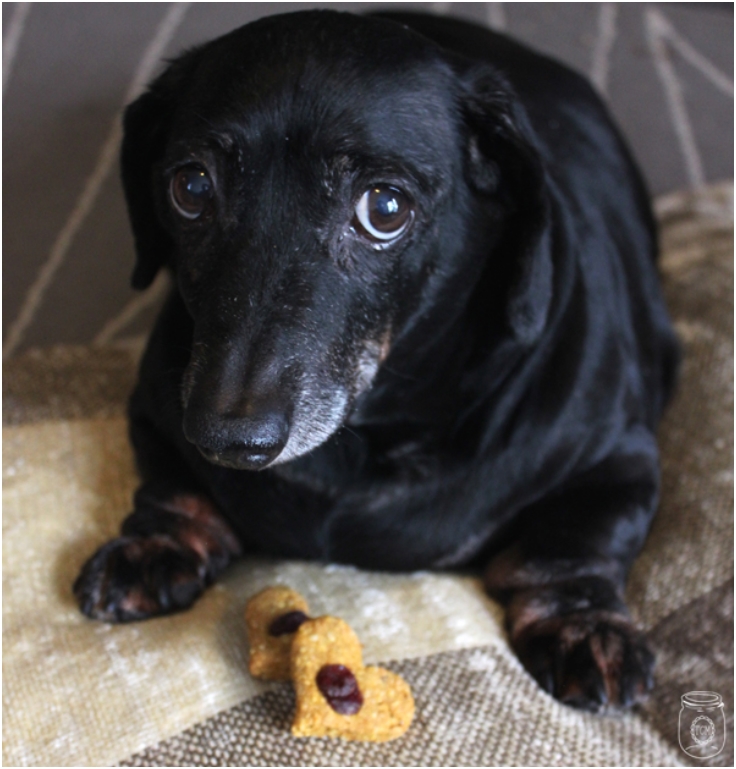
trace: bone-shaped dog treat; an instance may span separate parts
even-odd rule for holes
[[[308,619],[308,604],[300,594],[286,587],[277,586],[267,588],[256,595],[247,604],[245,616],[250,646],[249,671],[255,677],[266,680],[290,680],[290,653],[293,637],[300,624]]]
[[[399,737],[409,728],[414,714],[414,701],[409,686],[400,676],[379,667],[364,667],[362,659],[362,647],[356,635],[347,623],[337,618],[326,616],[302,623],[293,639],[291,653],[291,671],[296,693],[296,711],[291,733],[296,736],[327,736],[353,740],[384,742]]]

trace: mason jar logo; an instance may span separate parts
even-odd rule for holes
[[[682,695],[681,699],[682,705],[679,717],[679,743],[684,752],[690,756],[697,759],[711,758],[719,754],[723,749],[725,742],[725,721],[723,701],[720,695],[714,692],[700,691],[695,691]]]

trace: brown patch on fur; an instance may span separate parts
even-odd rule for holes
[[[502,602],[507,602],[510,594],[528,589],[556,585],[574,579],[589,577],[600,577],[616,583],[620,580],[620,567],[613,561],[607,562],[597,559],[588,561],[581,559],[531,560],[524,555],[520,546],[516,545],[502,552],[490,561],[484,575],[484,584],[487,591],[491,596]]]
[[[138,587],[130,590],[124,598],[119,602],[120,609],[127,613],[144,615],[152,614],[156,612],[158,608],[156,602],[146,595],[142,588]]]
[[[212,538],[217,539],[217,544],[233,555],[240,555],[241,547],[237,537],[215,506],[207,496],[195,494],[179,494],[174,496],[167,502],[161,502],[160,507],[170,512],[177,513],[191,520],[194,525],[187,527],[182,526],[182,534],[187,537],[190,546],[204,557],[214,544]]]
[[[619,699],[620,689],[619,682],[623,661],[623,644],[620,636],[609,632],[602,634],[593,634],[590,639],[590,648],[597,666],[600,670],[608,698],[612,702]]]
[[[214,553],[222,547],[222,542],[207,526],[201,525],[194,525],[191,523],[182,523],[178,530],[176,539],[179,544],[196,552],[204,562]]]
[[[541,601],[526,603],[521,602],[512,615],[510,606],[507,612],[507,628],[512,642],[523,641],[530,635],[557,635],[563,648],[572,648],[588,635],[594,633],[597,626],[603,624],[622,630],[628,630],[632,628],[631,620],[625,615],[610,611],[600,610],[581,611],[569,614],[556,614],[556,606]]]
[[[507,607],[506,616],[506,626],[512,639],[522,634],[527,627],[543,622],[554,616],[557,607],[543,597],[539,598],[527,593],[517,593]]]

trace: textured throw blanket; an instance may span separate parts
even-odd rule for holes
[[[249,559],[240,563],[188,613],[138,624],[111,626],[85,620],[75,605],[70,586],[86,556],[118,531],[136,482],[123,411],[136,372],[132,355],[119,351],[64,348],[29,354],[4,365],[3,524],[3,761],[6,766],[58,765],[465,766],[522,765],[656,766],[695,763],[677,745],[681,695],[693,690],[717,691],[725,703],[728,739],[722,754],[699,765],[733,765],[733,192],[731,183],[657,200],[663,242],[662,267],[668,299],[685,351],[681,385],[662,427],[663,495],[660,512],[629,583],[629,601],[658,654],[657,683],[651,700],[638,711],[612,718],[582,714],[556,703],[536,686],[510,651],[502,629],[502,614],[472,575],[418,573],[395,576],[327,565]],[[293,697],[290,684],[260,684],[249,677],[243,610],[249,596],[270,584],[286,584],[305,594],[314,615],[329,613],[348,620],[363,642],[367,663],[380,662],[401,674],[412,685],[417,707],[415,721],[404,738],[378,745],[289,736]]]

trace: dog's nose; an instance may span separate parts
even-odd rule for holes
[[[278,457],[286,444],[289,434],[289,422],[282,414],[267,414],[250,418],[224,418],[210,423],[205,431],[185,430],[188,439],[194,443],[205,458],[214,463],[228,467],[239,469],[258,470],[265,467]]]

